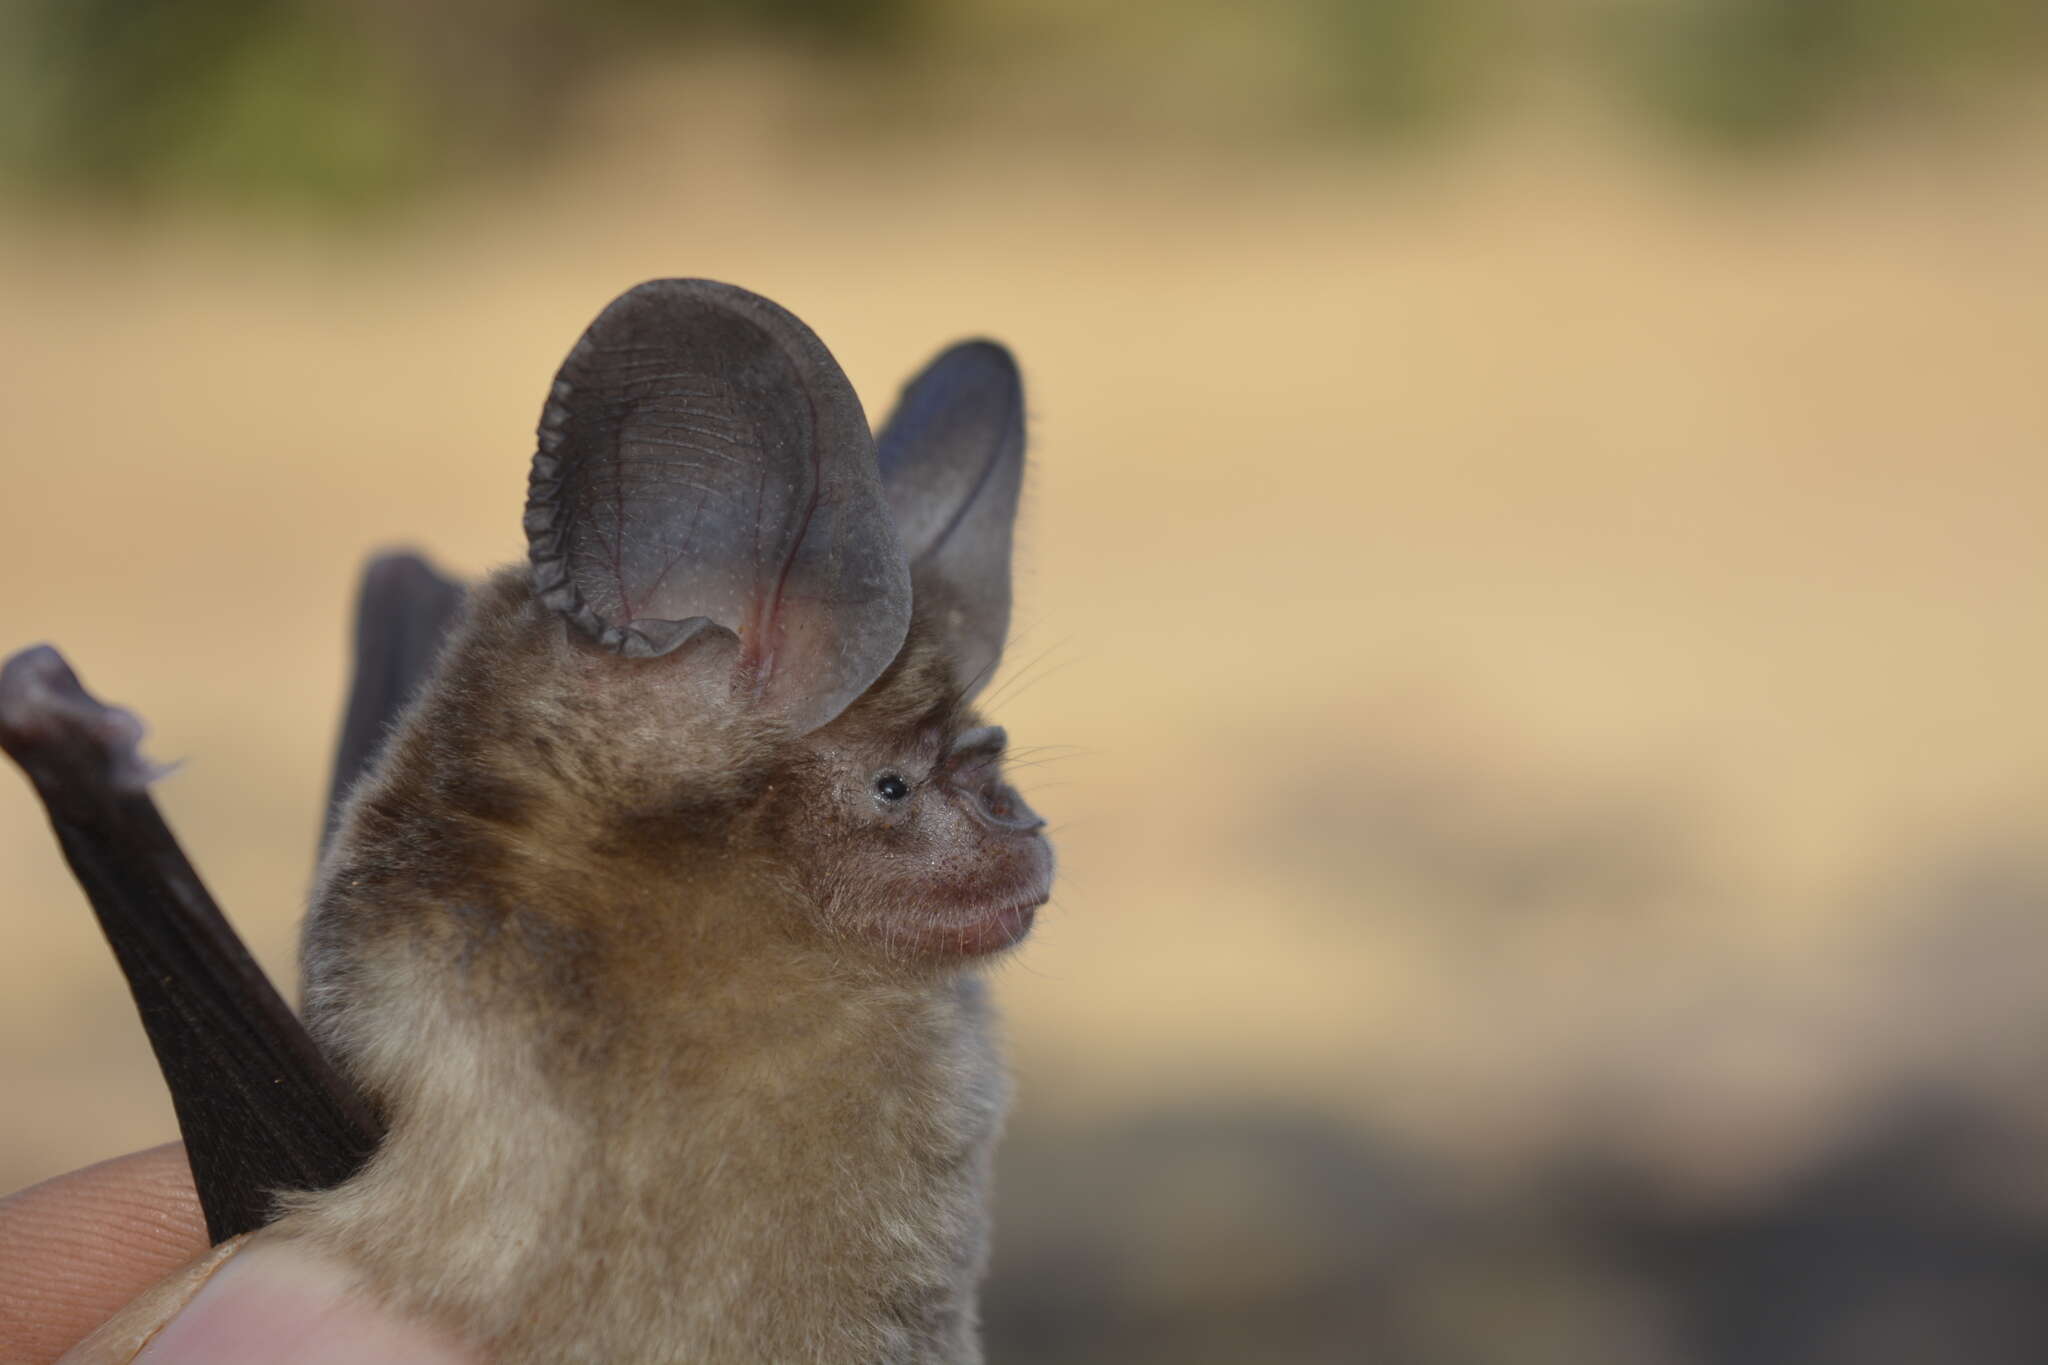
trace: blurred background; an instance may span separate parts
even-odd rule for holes
[[[370,548],[411,542],[466,575],[514,558],[532,426],[554,365],[603,302],[645,276],[706,274],[768,293],[817,328],[877,415],[939,344],[983,332],[1023,360],[1035,418],[1015,636],[994,709],[1034,757],[1022,785],[1058,827],[1061,893],[1000,983],[1022,1094],[1003,1159],[989,1351],[1001,1362],[2028,1363],[2048,1355],[2048,384],[2048,14],[2029,0],[1274,0],[1261,6],[1018,0],[184,0],[6,0],[0,7],[0,540],[10,551],[0,647],[57,641],[96,691],[149,719],[166,814],[273,975],[287,982],[340,700],[352,578]],[[23,781],[0,775],[0,1189],[172,1136],[170,1110],[119,980]]]

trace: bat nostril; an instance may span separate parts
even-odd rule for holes
[[[1000,830],[1025,834],[1035,833],[1044,827],[1045,821],[1012,792],[1004,787],[977,793],[975,804],[978,813],[985,823]]]

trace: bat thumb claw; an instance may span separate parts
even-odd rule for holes
[[[171,770],[144,759],[138,748],[146,727],[134,713],[99,702],[87,692],[60,652],[46,644],[20,650],[0,666],[0,745],[53,804],[68,792],[79,796],[90,790],[108,790],[121,795],[134,795]]]

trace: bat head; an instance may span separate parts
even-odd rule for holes
[[[1053,859],[1038,818],[1003,777],[1004,731],[981,721],[971,702],[997,664],[1008,623],[1011,534],[1023,468],[1022,392],[1015,365],[1001,346],[975,341],[948,349],[911,383],[878,444],[844,373],[809,328],[766,299],[711,281],[661,280],[629,290],[600,314],[565,360],[544,410],[525,514],[531,569],[485,585],[393,758],[416,779],[370,783],[352,816],[356,830],[403,829],[425,862],[460,870],[460,894],[514,904],[535,884],[582,889],[641,936],[703,942],[714,920],[899,967],[956,964],[1015,944],[1048,894]]]

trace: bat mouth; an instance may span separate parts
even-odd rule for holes
[[[985,957],[1015,946],[1027,936],[1035,921],[1037,911],[1049,898],[1049,892],[1041,892],[1026,898],[1006,903],[995,909],[966,914],[951,922],[928,923],[917,926],[906,935],[921,955],[943,960],[965,960]]]
[[[1054,858],[1049,843],[1034,833],[974,849],[976,865],[936,878],[922,865],[885,881],[865,878],[831,887],[821,905],[828,934],[864,939],[872,948],[898,964],[944,968],[966,964],[1011,949],[1028,936],[1054,885]]]

